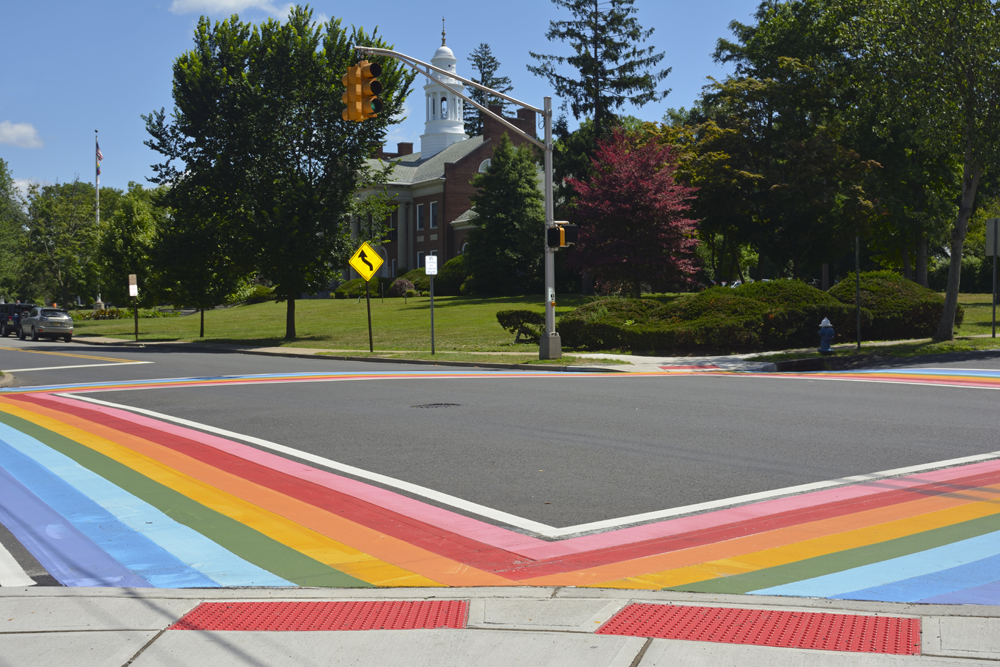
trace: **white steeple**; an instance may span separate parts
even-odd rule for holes
[[[426,117],[425,131],[421,138],[421,158],[431,157],[453,144],[468,138],[464,131],[464,122],[463,101],[439,84],[440,80],[464,94],[464,84],[450,77],[432,71],[431,76],[424,88]],[[438,48],[431,61],[434,66],[449,72],[456,72],[456,59],[451,49],[446,46],[444,23],[442,18],[442,45]]]

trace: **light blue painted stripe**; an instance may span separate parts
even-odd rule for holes
[[[258,586],[292,587],[292,583],[242,559],[193,529],[175,521],[155,507],[122,489],[63,454],[4,424],[0,424],[0,437],[10,446],[32,459],[107,511],[128,528],[141,534],[185,565],[204,575],[206,583],[187,585],[208,587],[227,586],[239,587]]]
[[[1000,554],[1000,531],[997,531],[905,556],[789,584],[752,591],[751,594],[836,598],[849,593],[925,575],[992,557]]]
[[[976,604],[1000,606],[1000,580],[988,584],[946,594],[931,597],[919,600],[918,602],[928,604]]]
[[[0,467],[0,520],[25,548],[29,550],[48,572],[65,586],[73,587],[114,586],[119,587],[150,588],[150,583],[129,570],[95,544],[67,520],[42,501],[7,471]]]
[[[128,528],[103,508],[27,456],[0,439],[0,465],[46,504],[109,555],[129,570],[159,588],[218,587],[217,583],[186,565],[141,534]]]
[[[926,575],[908,578],[888,584],[842,594],[836,597],[843,599],[897,602],[917,602],[926,598],[944,595],[993,583],[1000,577],[1000,556],[993,556],[965,564],[937,571]]]

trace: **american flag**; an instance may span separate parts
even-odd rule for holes
[[[103,161],[104,157],[99,147],[99,144],[96,144],[96,158],[98,162]]]

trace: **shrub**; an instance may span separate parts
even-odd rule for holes
[[[245,298],[243,302],[247,304],[253,304],[262,303],[268,301],[272,301],[276,299],[273,287],[268,287],[264,285],[256,284]]]
[[[867,327],[863,322],[862,337],[873,340],[892,340],[929,337],[935,334],[943,312],[944,298],[939,294],[891,271],[863,272],[860,277],[860,293],[862,309],[870,311],[872,318]],[[855,301],[856,280],[854,274],[849,274],[845,279],[830,289],[828,293],[845,304],[854,305]],[[956,310],[955,325],[960,325],[965,315],[960,305]]]
[[[504,310],[497,312],[496,316],[499,323],[505,330],[515,334],[514,344],[519,343],[523,334],[527,342],[537,342],[544,331],[545,319],[545,314],[527,310]]]
[[[411,270],[401,277],[412,283],[417,291],[429,291],[429,278],[426,274],[424,268]]]
[[[418,296],[418,292],[413,289],[409,289],[405,291],[405,296],[408,298],[413,298]]]
[[[365,288],[366,282],[361,278],[356,278],[340,285],[334,292],[333,296],[338,299],[353,298],[361,297],[365,295]],[[381,294],[388,291],[392,283],[392,278],[373,277],[369,284],[369,288],[371,297],[376,298]],[[381,287],[384,292],[379,292]]]
[[[404,278],[397,278],[390,287],[386,296],[397,298],[400,297],[407,296],[409,292],[414,291],[414,284]]]
[[[598,299],[561,318],[559,329],[565,346],[595,349],[622,349],[638,351],[708,351],[741,352],[816,345],[819,323],[825,316],[840,330],[849,329],[854,321],[854,309],[823,292],[798,281],[774,281],[750,284],[736,289],[717,287],[679,298],[664,306],[655,301],[612,298]],[[870,314],[863,309],[863,322],[870,322]]]
[[[439,296],[458,296],[461,292],[461,288],[468,276],[465,266],[464,255],[459,255],[447,261],[439,270],[439,274],[435,278],[434,284],[435,290],[435,294]],[[428,279],[428,290],[429,288],[429,277]]]

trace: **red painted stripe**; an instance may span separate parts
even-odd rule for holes
[[[525,562],[517,565],[509,572],[496,572],[501,575],[522,579],[556,574],[696,547],[764,532],[874,509],[993,484],[1000,484],[1000,470],[939,483],[930,483],[906,489],[888,491],[884,493],[783,512],[706,529],[660,538],[551,558]]]
[[[921,626],[918,618],[725,608],[644,604],[632,604],[625,608],[598,630],[596,634],[684,640],[777,647],[903,655],[919,655],[921,651]]]
[[[1000,483],[1000,470],[840,501],[758,517],[721,526],[627,544],[538,560],[504,550],[395,512],[335,490],[286,474],[186,438],[166,433],[83,407],[63,403],[58,409],[68,414],[155,442],[225,471],[425,549],[431,552],[513,580],[557,574],[695,547],[768,531],[987,485]],[[9,398],[52,408],[51,402],[28,395],[17,395]]]
[[[465,628],[468,614],[468,602],[456,600],[435,600],[431,601],[371,601],[233,602],[202,603],[168,629],[173,630],[229,631],[342,631]]]
[[[103,413],[63,404],[58,409],[67,414],[154,442],[224,471],[409,543],[441,556],[455,560],[488,572],[501,572],[510,570],[515,562],[525,560],[524,557],[436,527],[334,490],[269,468],[189,439],[155,430]],[[51,409],[53,404],[43,399],[20,394],[16,400],[39,405]]]

